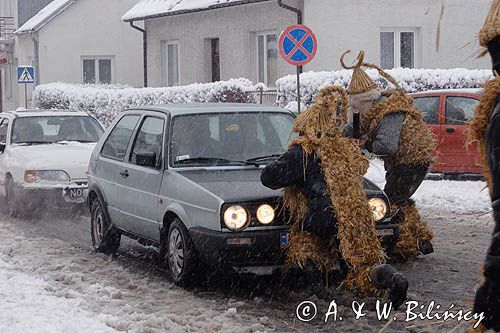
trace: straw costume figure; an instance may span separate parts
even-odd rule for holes
[[[347,269],[347,275],[342,284],[359,295],[374,295],[378,289],[388,289],[390,299],[396,308],[405,301],[408,285],[406,278],[389,265],[384,264],[385,256],[380,242],[375,231],[375,226],[363,187],[363,175],[368,167],[368,162],[361,152],[357,140],[342,136],[347,114],[347,96],[343,87],[329,87],[320,91],[314,104],[297,118],[294,129],[299,135],[290,145],[288,151],[264,169],[261,176],[262,184],[273,189],[284,188],[284,205],[291,216],[292,227],[287,252],[287,266],[297,266],[305,269],[307,282],[314,287],[312,291],[318,294],[320,290],[325,290],[324,285],[315,273],[327,272],[339,262],[343,262]]]
[[[492,242],[488,250],[483,270],[484,281],[476,293],[474,308],[475,313],[484,313],[485,318],[482,322],[485,328],[500,331],[500,0],[494,0],[484,25],[479,34],[481,48],[485,48],[483,54],[489,53],[491,57],[493,70],[495,78],[487,83],[479,104],[470,125],[470,135],[479,142],[480,150],[484,167],[484,172],[488,185],[492,204],[495,223]]]
[[[341,64],[346,69],[353,69],[353,74],[348,89],[350,106],[347,126],[344,135],[350,136],[354,130],[353,120],[356,113],[359,118],[359,127],[357,131],[361,137],[360,142],[361,147],[376,155],[384,161],[386,184],[384,190],[388,196],[394,208],[399,210],[403,217],[403,222],[400,228],[400,235],[394,251],[395,255],[404,259],[414,256],[419,253],[428,254],[433,252],[433,247],[431,241],[433,234],[428,228],[426,222],[421,221],[419,213],[411,197],[421,184],[433,159],[432,153],[435,148],[434,138],[425,124],[419,111],[414,107],[412,98],[408,96],[392,77],[376,65],[364,63],[364,51],[360,52],[356,63],[352,66],[347,66],[344,61],[344,56],[351,51],[346,51],[341,58]],[[363,71],[362,66],[376,69],[380,75],[395,86],[395,90],[381,92],[374,81]]]

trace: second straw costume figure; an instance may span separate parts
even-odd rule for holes
[[[311,226],[304,226],[304,222],[315,218],[316,211],[311,212],[311,196],[299,187],[286,185],[284,192],[284,206],[291,214],[293,223],[287,253],[287,264],[301,267],[308,261],[315,261],[324,272],[335,266],[340,257],[347,264],[348,274],[342,285],[355,292],[366,295],[374,295],[378,288],[391,290],[391,298],[400,302],[406,296],[407,280],[388,265],[382,265],[385,261],[385,256],[376,232],[375,225],[363,187],[363,176],[367,171],[369,163],[361,148],[372,150],[377,144],[377,133],[388,115],[395,114],[401,123],[397,131],[395,147],[390,154],[380,154],[389,170],[395,166],[397,171],[401,170],[411,172],[420,171],[421,177],[408,179],[393,171],[385,189],[395,188],[392,197],[397,207],[404,209],[404,221],[400,231],[401,235],[396,247],[398,253],[405,257],[416,255],[421,249],[421,244],[432,240],[432,233],[421,220],[414,204],[409,198],[419,186],[432,159],[432,153],[435,144],[418,111],[414,108],[412,99],[408,97],[391,77],[375,66],[363,63],[363,53],[360,53],[357,64],[353,66],[354,72],[348,91],[355,107],[350,108],[346,92],[342,87],[328,87],[319,92],[313,105],[297,118],[294,129],[300,136],[290,144],[290,150],[299,149],[302,161],[294,161],[288,157],[272,163],[263,171],[263,182],[273,188],[280,188],[286,181],[281,183],[273,179],[281,165],[281,171],[286,170],[284,165],[290,162],[301,165],[302,178],[307,182],[307,173],[311,168],[311,164],[318,160],[325,185],[324,195],[329,198],[329,205],[336,224],[334,234],[319,234],[307,229]],[[376,89],[376,85],[361,68],[361,65],[378,69],[380,74],[396,86],[396,90],[382,93]],[[353,139],[345,135],[349,112],[360,112],[362,140]],[[399,179],[404,183],[400,184],[393,183]],[[404,190],[398,191],[401,186]]]

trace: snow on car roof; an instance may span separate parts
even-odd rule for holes
[[[74,0],[54,0],[47,5],[15,31],[14,34],[21,34],[30,32],[38,30],[55,17],[62,12],[68,7],[76,1]]]
[[[430,90],[413,93],[409,94],[412,95],[416,95],[432,93],[447,93],[445,94],[454,93],[465,93],[476,94],[480,94],[483,92],[483,88],[463,88],[459,89],[446,89]]]
[[[30,109],[26,110],[21,110],[11,111],[7,112],[7,114],[11,114],[17,117],[21,117],[44,116],[87,116],[89,115],[85,112],[80,111],[60,110],[37,110]]]
[[[200,11],[232,6],[265,1],[271,1],[269,0],[140,0],[138,3],[122,16],[122,21],[127,21],[142,20],[148,18],[176,15],[187,13]]]
[[[132,110],[151,110],[169,113],[172,115],[190,114],[209,113],[234,112],[267,112],[286,113],[291,114],[290,111],[282,108],[266,105],[257,104],[241,103],[182,103],[177,104],[169,104],[152,106],[148,106],[131,109]]]

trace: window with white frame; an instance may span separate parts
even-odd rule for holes
[[[168,86],[176,86],[180,84],[180,73],[179,50],[179,45],[178,41],[168,41],[163,43],[164,47],[164,83]]]
[[[82,83],[95,84],[97,83],[102,84],[109,84],[114,83],[114,57],[82,57]]]
[[[276,82],[278,78],[278,39],[276,33],[258,33],[257,36],[257,71],[258,69],[257,77],[259,82],[262,82],[268,86],[275,86]]]
[[[418,54],[419,48],[418,28],[382,28],[380,32],[380,64],[382,68],[387,69],[402,67],[405,68],[416,68],[419,64]]]

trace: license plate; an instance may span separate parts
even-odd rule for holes
[[[84,189],[80,188],[75,188],[73,189],[69,189],[69,197],[73,199],[78,198],[80,198],[84,196]]]
[[[394,230],[392,229],[377,229],[376,232],[377,235],[380,236],[390,236],[394,235]]]
[[[66,202],[75,203],[82,203],[84,202],[87,195],[87,189],[85,188],[66,188],[64,192],[64,198]]]
[[[285,248],[289,241],[289,232],[280,232],[280,248]]]

